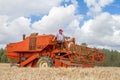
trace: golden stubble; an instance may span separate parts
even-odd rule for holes
[[[20,67],[10,67],[10,65],[8,64],[0,63],[0,80],[120,80],[120,67],[103,67],[87,68],[80,68],[82,67],[78,68],[38,68],[24,67],[18,68]]]

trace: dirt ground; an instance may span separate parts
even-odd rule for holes
[[[1,63],[0,64],[0,80],[120,80],[120,67],[103,67],[87,68],[36,68],[26,67],[22,68],[16,67],[10,67],[10,65],[9,64]]]

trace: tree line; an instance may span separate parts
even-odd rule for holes
[[[2,48],[0,50],[0,63],[7,63],[8,61],[6,54],[6,50]]]
[[[116,50],[102,49],[98,49],[101,50],[104,54],[105,56],[105,60],[103,65],[101,66],[109,66],[116,67],[120,67],[120,52],[119,52]]]
[[[99,66],[104,66],[108,67],[109,66],[116,67],[120,67],[120,52],[119,52],[116,50],[102,49],[98,49],[103,52],[105,56],[105,59],[104,64],[96,65]],[[8,60],[6,56],[6,50],[2,48],[0,50],[0,63],[8,63]]]

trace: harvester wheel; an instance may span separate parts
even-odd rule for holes
[[[42,56],[44,57],[40,57],[37,63],[37,67],[42,67],[40,68],[47,67],[53,67],[53,60],[50,58],[46,56]]]

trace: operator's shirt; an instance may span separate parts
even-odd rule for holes
[[[64,37],[66,37],[62,34],[58,33],[58,35],[57,33],[55,37],[57,38],[57,41],[64,41]]]

